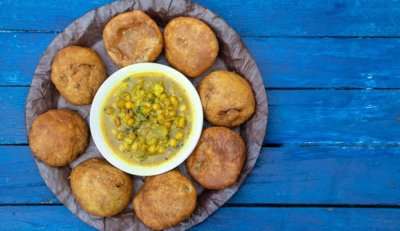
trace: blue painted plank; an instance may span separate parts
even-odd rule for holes
[[[197,0],[196,2],[212,10],[223,17],[227,22],[243,36],[373,36],[400,36],[400,6],[396,0],[379,1],[361,0],[357,1],[345,0],[329,0],[325,1],[313,0],[304,1],[288,0],[273,0],[267,1],[251,0],[247,1],[235,0],[227,1],[205,0]],[[7,0],[0,2],[0,29],[56,30],[60,31],[75,19],[90,10],[109,2],[109,0],[81,1],[75,0],[51,1],[47,0],[39,1],[30,0],[18,1]]]
[[[260,69],[266,86],[272,88],[294,88],[298,87],[303,88],[400,88],[400,60],[398,59],[400,48],[400,39],[353,39],[331,38],[316,38],[312,39],[296,38],[245,38],[244,40]]]
[[[396,0],[377,1],[365,0],[351,1],[353,0],[327,0],[323,1],[315,0],[300,1],[294,0],[272,0],[264,1],[254,0],[244,1],[238,0],[228,1],[200,0],[195,1],[207,7],[223,17],[228,23],[242,35],[261,36],[391,36],[400,34],[399,20],[400,18],[400,6]]]
[[[290,230],[295,231],[301,230],[302,231],[323,231],[336,230],[363,231],[367,230],[384,231],[397,231],[400,227],[400,210],[396,209],[362,209],[352,208],[348,209],[338,208],[284,208],[223,208],[219,210],[205,222],[194,228],[194,230],[205,230],[210,231],[229,230],[252,231],[256,230],[265,231],[286,231]]]
[[[39,63],[40,58],[49,44],[56,34],[52,33],[16,33],[2,32],[0,35],[0,50],[3,50],[0,54],[0,85],[21,85],[26,86],[31,84],[33,74],[37,64]]]
[[[27,140],[25,128],[25,101],[28,93],[29,87],[0,87],[0,111],[4,113],[0,113],[0,144],[14,144],[27,143]]]
[[[52,193],[47,187],[40,175],[32,156],[31,152],[28,146],[0,146],[0,204],[24,204],[28,203],[41,204],[50,204],[59,203],[58,201]]]
[[[400,112],[400,90],[274,90],[270,89],[267,93],[269,97],[269,121],[267,133],[264,144],[288,144],[292,143],[299,144],[348,144],[365,145],[369,144],[380,145],[400,145],[400,141],[397,136],[400,132],[399,120]],[[25,102],[29,87],[2,87],[0,93],[0,110],[7,113],[0,113],[0,144],[27,144],[24,122]]]
[[[232,230],[250,231],[259,230],[277,231],[294,230],[315,231],[341,230],[362,231],[369,230],[384,231],[397,231],[400,227],[400,210],[396,209],[338,208],[253,208],[231,207],[229,208],[221,208],[204,222],[195,227],[193,230],[205,230],[209,231]],[[65,208],[60,206],[37,206],[33,207],[21,206],[6,206],[0,208],[0,221],[2,224],[2,230],[6,231],[29,230],[94,230],[79,220]]]
[[[400,169],[400,152],[398,147],[346,147],[324,146],[307,147],[291,146],[285,146],[280,148],[264,148],[261,156],[257,162],[255,168],[241,189],[230,202],[234,204],[240,203],[303,204],[327,204],[400,205],[400,177],[398,173]]]
[[[264,148],[257,162],[256,166],[236,195],[229,201],[229,205],[252,204],[315,204],[380,205],[400,205],[400,174],[400,152],[399,148],[371,147],[309,147],[288,146],[279,148]],[[55,204],[59,203],[43,182],[33,161],[30,150],[27,146],[0,146],[0,204]]]
[[[13,231],[28,230],[32,231],[55,230],[59,231],[86,230],[95,230],[80,220],[75,216],[66,208],[62,206],[0,206],[0,218],[2,225],[0,230],[7,231]]]
[[[294,39],[276,38],[244,38],[245,43],[254,57],[261,71],[266,86],[270,88],[340,88],[344,87],[363,88],[400,88],[400,62],[398,58],[400,49],[400,39],[306,39],[298,38]],[[51,33],[18,33],[2,32],[0,38],[0,62],[4,65],[0,65],[0,85],[29,85],[35,68],[41,55],[55,35]]]
[[[375,145],[387,144],[400,146],[398,135],[400,131],[399,121],[400,109],[398,106],[400,103],[400,90],[316,90],[312,91],[308,90],[269,90],[267,93],[269,97],[269,120],[266,138],[264,143],[294,143],[310,145],[315,144],[328,144],[345,145],[349,144],[364,145],[374,144]]]
[[[0,28],[4,30],[12,29],[23,30],[27,29],[30,30],[44,30],[61,31],[73,21],[87,12],[93,9],[112,2],[111,0],[103,0],[81,1],[74,0],[38,1],[31,0],[23,1],[4,0],[0,2]]]

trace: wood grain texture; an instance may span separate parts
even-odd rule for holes
[[[317,0],[300,1],[286,0],[274,0],[268,1],[250,0],[246,1],[236,0],[227,1],[207,0],[197,0],[196,2],[208,8],[224,18],[227,22],[243,36],[400,36],[400,6],[396,0],[379,1],[361,0],[354,1],[334,0],[321,1]],[[0,29],[39,30],[61,31],[76,18],[82,15],[86,12],[112,1],[106,0],[82,1],[71,0],[41,1],[30,0],[22,1],[5,0],[0,2]]]
[[[0,86],[14,85],[17,86],[27,86],[31,84],[33,74],[37,64],[38,64],[41,56],[55,35],[54,33],[20,33],[0,32],[0,63],[1,61],[0,70]]]
[[[400,131],[399,121],[400,115],[400,90],[313,90],[275,90],[271,89],[267,92],[269,99],[269,122],[264,144],[289,144],[314,145],[318,144],[341,145],[379,145],[400,146],[400,141],[397,135]],[[27,140],[23,116],[25,112],[25,101],[29,87],[0,87],[0,110],[8,113],[0,113],[0,144],[26,144]]]
[[[50,204],[59,203],[57,199],[47,187],[40,175],[32,156],[31,152],[28,146],[0,146],[0,204],[39,204]]]
[[[392,209],[353,209],[323,208],[284,208],[221,208],[205,222],[194,228],[194,230],[205,230],[210,231],[229,230],[252,231],[256,230],[263,231],[285,231],[290,230],[313,231],[317,230],[320,231],[338,230],[361,231],[369,230],[384,231],[395,231],[400,229],[398,220],[400,217],[400,210]]]
[[[14,144],[27,143],[27,137],[25,129],[25,101],[28,94],[29,88],[27,87],[0,87],[0,111],[4,113],[0,113],[0,144]]]
[[[53,230],[62,231],[91,230],[95,230],[72,214],[66,207],[62,206],[0,206],[0,219],[2,223],[1,230],[6,231],[14,231],[27,230],[34,231]]]
[[[265,231],[278,231],[293,230],[316,231],[341,230],[362,231],[369,230],[384,231],[397,231],[399,228],[400,210],[394,209],[366,209],[322,208],[258,208],[228,207],[220,209],[203,223],[197,226],[192,230],[205,230],[210,231],[231,230],[252,231],[256,230]],[[0,219],[3,231],[30,230],[34,231],[45,230],[58,230],[62,231],[77,230],[93,230],[93,229],[75,217],[65,207],[59,206],[36,206],[32,207],[22,206],[4,206],[0,208]]]
[[[312,91],[306,90],[294,90],[290,91],[282,90],[269,90],[267,93],[269,97],[269,120],[267,134],[264,143],[276,143],[280,144],[295,143],[308,145],[319,144],[350,145],[400,145],[398,136],[400,127],[399,115],[400,95],[400,90],[316,90]]]
[[[298,38],[244,38],[244,41],[254,58],[262,74],[266,87],[271,88],[396,88],[400,87],[400,61],[397,53],[400,49],[400,39],[384,39],[380,38],[368,39],[319,38],[310,39]]]
[[[255,168],[247,179],[244,185],[230,202],[234,204],[240,203],[283,204],[346,204],[375,205],[400,205],[400,178],[399,174],[400,154],[398,148],[377,147],[331,147],[327,146],[311,147],[288,146],[279,148],[264,148]]]
[[[400,61],[397,57],[400,50],[400,39],[359,39],[317,38],[311,39],[297,38],[293,39],[283,38],[262,38],[246,37],[243,41],[249,49],[259,67],[263,77],[265,85],[269,88],[400,88]],[[0,61],[4,64],[0,66],[0,85],[30,85],[35,68],[50,41],[55,37],[55,33],[25,33],[3,32],[0,36]]]
[[[229,201],[228,205],[257,204],[312,204],[316,205],[323,204],[333,205],[338,204],[347,205],[351,204],[362,205],[400,205],[400,174],[400,152],[399,148],[346,147],[308,147],[288,146],[279,148],[264,148],[254,169],[236,195]],[[0,146],[0,204],[58,204],[59,202],[49,190],[39,175],[39,174],[28,146]]]

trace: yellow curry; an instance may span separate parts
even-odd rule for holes
[[[158,164],[169,159],[176,154],[179,149],[184,143],[190,132],[192,116],[192,111],[185,92],[174,80],[160,73],[141,73],[140,75],[130,76],[125,79],[111,91],[110,95],[106,99],[104,104],[104,109],[101,115],[101,128],[108,144],[118,156],[126,162],[144,165],[149,165]]]

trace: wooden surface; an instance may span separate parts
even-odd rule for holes
[[[306,1],[288,0],[233,0],[229,1],[199,0],[197,2],[219,14],[240,33],[261,70],[270,102],[269,124],[261,155],[254,170],[238,193],[227,204],[194,230],[400,230],[400,72],[400,2],[393,0],[329,0],[325,1],[311,0]],[[89,10],[110,2],[106,0],[85,1],[71,0],[16,1],[12,0],[0,0],[0,214],[1,230],[92,230],[62,206],[47,188],[40,176],[28,148],[24,123],[24,105],[35,66],[50,41],[72,21]]]

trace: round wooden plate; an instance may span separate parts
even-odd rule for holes
[[[97,51],[106,64],[109,75],[117,69],[105,52],[102,40],[102,31],[106,23],[113,17],[122,12],[137,9],[145,11],[163,28],[170,19],[179,16],[190,16],[203,20],[216,32],[220,45],[220,53],[216,64],[201,77],[196,78],[192,83],[196,85],[201,78],[212,70],[219,69],[226,69],[237,72],[248,79],[252,86],[256,99],[256,111],[252,118],[238,129],[247,144],[247,160],[237,183],[229,188],[217,191],[205,190],[196,184],[199,195],[197,208],[191,217],[169,230],[185,230],[203,221],[226,202],[238,189],[253,168],[259,155],[266,129],[268,112],[267,101],[263,82],[256,64],[238,35],[227,23],[210,11],[187,0],[128,0],[126,1],[118,1],[91,11],[73,22],[51,42],[36,68],[26,105],[26,123],[27,131],[31,129],[32,122],[38,115],[52,108],[68,108],[78,111],[84,118],[88,119],[90,106],[75,106],[66,102],[55,89],[50,80],[51,64],[54,56],[58,50],[72,44],[90,47]],[[50,167],[35,159],[42,177],[50,189],[65,206],[82,220],[100,230],[149,230],[134,216],[131,205],[118,215],[110,218],[102,218],[91,216],[79,207],[72,194],[68,179],[71,169],[84,160],[100,155],[91,139],[89,147],[82,155],[69,166],[61,168]],[[142,177],[132,176],[135,186],[134,195],[138,190],[143,182]],[[187,175],[183,163],[179,168],[182,173]],[[165,60],[163,56],[156,61],[165,64]]]

